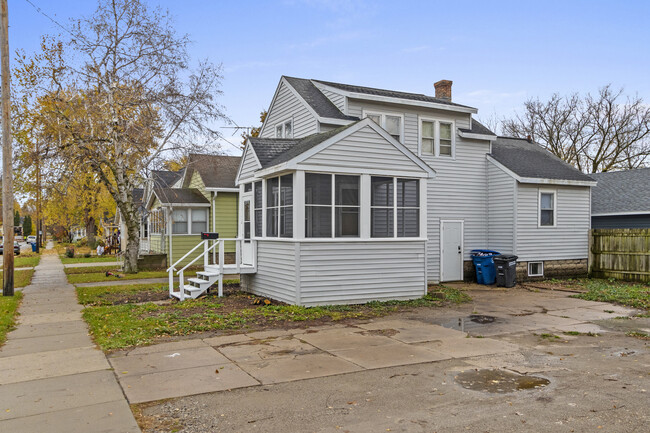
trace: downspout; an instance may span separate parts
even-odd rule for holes
[[[211,202],[212,206],[212,232],[215,233],[216,231],[216,197],[218,193],[213,191],[211,194],[212,194],[212,198]],[[217,257],[216,259],[217,249],[213,248],[212,252],[213,256],[213,263],[217,265]],[[214,239],[211,244],[214,245],[216,241]]]
[[[169,242],[169,253],[170,267],[174,262],[173,263],[172,238],[172,219],[171,217],[172,213],[172,209],[170,206],[167,210],[168,217],[167,220],[167,228],[166,230],[168,234]]]

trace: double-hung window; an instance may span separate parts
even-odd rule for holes
[[[200,209],[191,209],[191,234],[199,234],[203,232],[207,232],[207,228],[208,212],[207,208]]]
[[[371,237],[418,237],[420,233],[420,201],[419,180],[387,177],[371,177]]]
[[[172,215],[172,234],[188,234],[188,209],[174,209]]]
[[[276,125],[276,138],[293,138],[293,136],[292,119],[288,120]]]
[[[293,237],[293,175],[289,174],[283,176],[274,178],[267,180],[267,188],[266,235],[268,237]]]
[[[539,196],[539,225],[542,227],[552,227],[556,225],[556,193],[553,191],[540,191]]]
[[[390,135],[398,141],[402,142],[403,115],[370,112],[366,112],[365,115],[387,131]]]
[[[424,155],[444,157],[454,157],[455,149],[454,123],[435,120],[421,119],[420,124],[420,154]]]
[[[305,173],[305,237],[312,238],[331,238],[333,233],[335,237],[358,237],[360,232],[360,177],[352,175],[336,175],[313,173]]]

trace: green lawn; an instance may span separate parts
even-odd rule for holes
[[[17,310],[22,298],[22,292],[15,292],[14,296],[4,296],[0,295],[0,346],[2,346],[6,340],[6,334],[15,328],[15,323]]]
[[[459,290],[437,286],[422,298],[410,301],[373,302],[362,305],[345,305],[314,307],[304,307],[272,303],[266,306],[263,299],[238,291],[221,298],[212,295],[195,300],[189,299],[183,302],[170,301],[161,305],[152,302],[119,304],[119,299],[137,297],[138,292],[145,291],[144,297],[154,295],[161,299],[167,299],[165,285],[134,285],[119,287],[109,287],[77,288],[78,297],[81,303],[87,305],[82,314],[89,325],[95,340],[105,351],[127,347],[151,344],[157,338],[220,330],[242,330],[267,329],[280,326],[287,327],[289,322],[299,322],[295,325],[318,325],[350,319],[362,319],[381,316],[397,311],[418,307],[436,307],[449,303],[469,302],[470,298]],[[255,300],[262,301],[260,305],[254,305]]]
[[[644,284],[634,284],[623,282],[598,279],[586,279],[580,280],[582,285],[588,292],[572,296],[580,299],[603,302],[609,302],[640,309],[650,310],[650,285]]]
[[[27,270],[14,270],[14,287],[19,288],[25,287],[30,284],[34,273],[34,269]],[[3,271],[0,270],[0,281],[2,281],[3,275]]]
[[[34,267],[38,265],[40,261],[40,255],[36,255],[24,256],[16,256],[14,262],[14,267],[18,268],[19,267]]]
[[[120,259],[114,256],[101,256],[99,257],[96,256],[92,257],[76,257],[72,258],[64,257],[60,257],[63,264],[87,263],[93,263],[98,262],[96,263],[107,262],[113,262],[120,261]]]
[[[105,281],[109,284],[114,281],[119,280],[145,279],[158,278],[163,278],[168,277],[168,273],[164,271],[143,271],[133,274],[125,274],[119,273],[123,277],[119,278],[112,276],[105,276],[105,270],[101,272],[90,272],[86,271],[82,273],[68,273],[67,277],[70,284],[94,282],[101,282]],[[192,277],[196,275],[196,271],[184,271],[184,277],[187,278]],[[68,268],[72,270],[76,268]]]
[[[74,274],[83,274],[100,273],[104,273],[107,271],[117,272],[121,273],[121,266],[115,266],[111,265],[107,266],[106,265],[102,266],[77,267],[72,268],[68,267],[64,269],[65,274],[69,275]]]

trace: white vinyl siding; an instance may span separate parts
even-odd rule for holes
[[[550,189],[545,185],[519,184],[517,192],[517,249],[516,253],[521,261],[580,259],[588,258],[588,240],[590,221],[590,192],[588,187],[553,186],[556,193],[555,206],[556,227],[538,227],[539,211],[538,203],[540,190],[544,191]]]
[[[240,182],[253,177],[254,172],[261,167],[257,160],[253,150],[250,145],[246,149],[246,151],[242,158],[241,167],[239,178]]]
[[[363,303],[375,300],[411,299],[423,296],[425,289],[424,263],[425,241],[385,242],[343,242],[304,242],[300,244],[300,294],[301,304],[307,306],[350,303]]]
[[[307,107],[305,103],[296,96],[284,81],[281,81],[277,95],[272,105],[269,109],[268,117],[265,122],[265,126],[262,131],[260,137],[265,138],[273,138],[277,135],[275,127],[293,118],[293,137],[298,138],[313,134],[318,132],[317,120],[312,113]]]
[[[331,91],[320,86],[316,85],[327,98],[343,113],[345,112],[345,97],[342,95]]]
[[[330,167],[354,169],[372,169],[396,171],[407,173],[412,173],[416,176],[421,175],[422,169],[373,129],[367,126],[350,135],[300,163],[300,165],[313,168],[322,167]]]
[[[257,246],[257,272],[254,274],[241,274],[242,288],[256,295],[268,297],[284,302],[294,304],[296,303],[296,277],[295,244],[292,242],[272,241],[258,241]]]
[[[515,192],[516,184],[516,180],[492,163],[488,161],[488,242],[488,248],[506,254],[513,254],[515,251],[515,214],[516,196]]]

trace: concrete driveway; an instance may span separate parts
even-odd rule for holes
[[[146,405],[142,419],[157,426],[148,431],[171,431],[183,426],[185,431],[340,431],[346,424],[349,431],[435,431],[432,426],[447,425],[446,431],[467,431],[460,419],[449,418],[449,413],[460,414],[477,404],[476,429],[491,412],[484,407],[487,402],[525,400],[533,407],[544,407],[536,401],[556,401],[558,391],[576,379],[581,384],[570,388],[573,399],[556,416],[582,404],[595,387],[620,382],[628,384],[618,392],[626,396],[628,421],[647,419],[648,413],[638,399],[647,399],[649,358],[645,341],[623,336],[621,322],[650,328],[648,319],[620,320],[634,311],[609,304],[568,298],[566,293],[493,290],[470,292],[474,302],[454,308],[421,309],[356,325],[270,331],[173,342],[113,354],[109,359],[131,404],[184,396],[166,403]],[[464,388],[457,375],[462,372],[491,369],[515,375],[536,375],[551,382],[546,386],[529,390],[493,394]],[[536,411],[530,411],[516,423],[480,431],[514,431],[523,424],[545,419]],[[599,400],[595,407],[611,404],[620,408],[621,400],[608,395],[606,403]],[[593,371],[601,371],[595,384],[588,380]],[[513,408],[504,418],[520,417]],[[294,415],[288,421],[281,412],[288,410]],[[554,423],[547,431],[555,431],[564,424]],[[400,398],[411,403],[406,409]],[[323,421],[325,413],[333,422]],[[450,422],[438,423],[442,416]],[[281,409],[283,402],[292,409]]]

